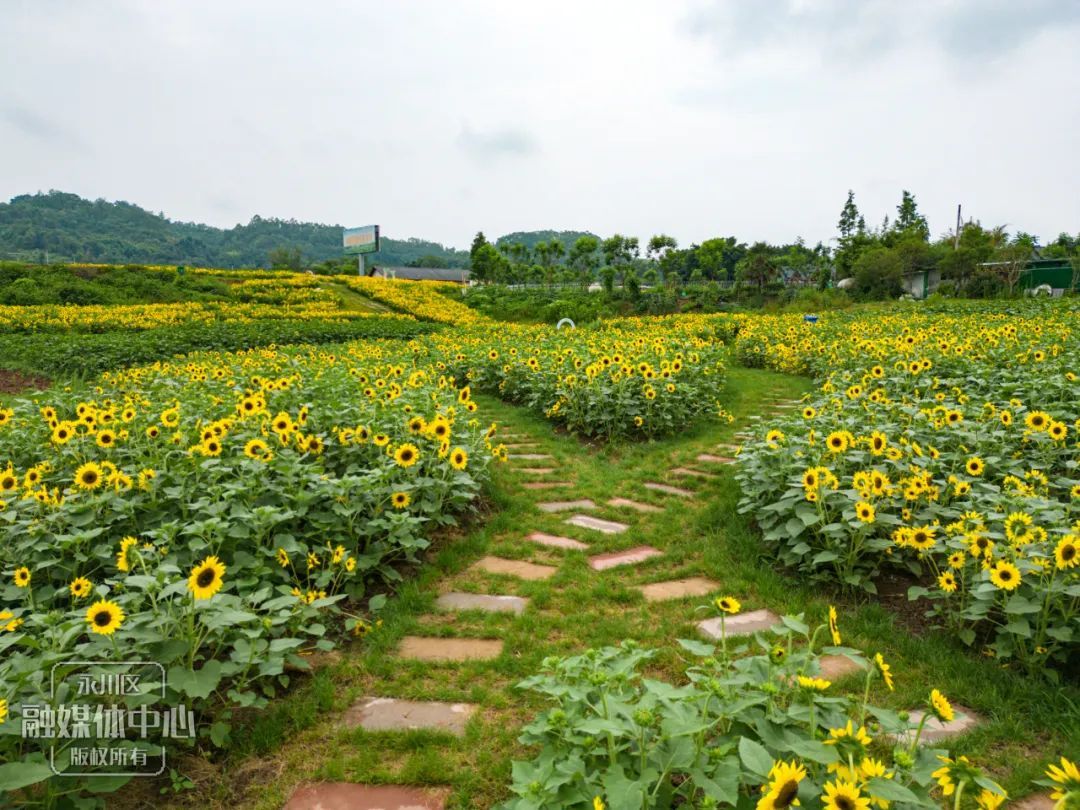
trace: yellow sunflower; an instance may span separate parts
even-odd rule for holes
[[[215,556],[209,556],[195,566],[192,570],[188,580],[188,589],[196,600],[209,599],[220,590],[223,584],[223,578],[226,571],[225,565]]]
[[[86,615],[86,620],[90,627],[91,632],[102,635],[112,635],[121,625],[126,618],[122,608],[113,601],[102,600],[95,603],[88,608]]]
[[[414,444],[406,443],[399,446],[394,453],[394,459],[396,464],[401,467],[406,468],[410,467],[418,461],[419,457],[419,450]]]
[[[468,457],[466,451],[462,448],[459,447],[450,452],[450,462],[451,466],[458,470],[463,470],[467,467]]]
[[[935,688],[930,692],[929,705],[933,714],[943,723],[951,722],[955,716],[953,708],[950,702],[940,691]]]
[[[1076,536],[1070,534],[1064,536],[1058,543],[1055,548],[1055,556],[1056,566],[1060,571],[1080,565],[1080,542]]]
[[[20,588],[28,587],[31,581],[31,573],[28,567],[24,566],[15,570],[13,578],[15,585]]]
[[[714,602],[715,606],[723,613],[731,615],[737,614],[741,609],[741,603],[734,597],[728,596],[717,598]]]
[[[1000,589],[1008,591],[1014,591],[1021,583],[1021,573],[1015,565],[1005,560],[1000,560],[990,571],[990,578],[992,583]]]
[[[72,596],[77,599],[85,598],[90,593],[92,586],[88,579],[84,577],[76,577],[69,585],[69,590]]]
[[[757,804],[756,810],[783,810],[794,805],[799,806],[798,792],[799,784],[807,775],[806,768],[793,759],[789,764],[781,760],[774,762],[768,776],[770,781],[762,787],[763,795]]]
[[[821,798],[824,810],[868,810],[870,801],[868,797],[862,796],[859,788],[855,783],[837,779],[839,780],[825,784],[825,793]]]
[[[86,462],[79,467],[76,471],[74,482],[77,487],[81,489],[90,491],[98,488],[103,483],[104,475],[102,468],[95,462]]]
[[[392,503],[395,509],[402,509],[408,507],[411,502],[411,497],[408,492],[400,491],[392,494]]]

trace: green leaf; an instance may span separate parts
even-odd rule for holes
[[[772,767],[773,761],[772,757],[762,745],[746,737],[741,737],[738,747],[740,759],[745,767],[754,773],[759,775],[763,778],[767,776]]]
[[[171,667],[168,672],[168,681],[170,686],[191,697],[198,698],[206,698],[214,691],[221,679],[221,663],[217,661],[210,661],[205,663],[201,669],[194,671],[178,667]]]
[[[0,791],[12,791],[21,789],[48,779],[54,775],[53,771],[48,764],[41,762],[24,761],[10,762],[0,766]]]
[[[876,798],[881,798],[893,802],[899,802],[924,806],[934,806],[927,796],[921,797],[908,788],[891,779],[876,777],[867,782],[867,792]]]

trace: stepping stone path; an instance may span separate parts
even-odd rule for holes
[[[1055,802],[1048,793],[1041,793],[1029,796],[1017,801],[1010,801],[1008,807],[1012,810],[1052,810],[1055,806]]]
[[[531,541],[549,547],[570,550],[584,550],[589,548],[589,545],[580,541],[565,537],[538,532],[533,532],[526,538]]]
[[[954,714],[954,719],[948,723],[942,723],[934,716],[928,717],[920,739],[920,744],[934,743],[946,740],[967,732],[984,722],[982,718],[969,709],[957,704],[953,704]],[[909,716],[911,724],[918,726],[926,712],[922,710],[911,711]],[[913,730],[910,734],[915,735]]]
[[[546,475],[555,472],[555,468],[547,467],[524,467],[522,468],[515,468],[514,471],[521,474],[540,475]]]
[[[724,450],[737,451],[741,449],[741,445],[729,443],[720,443],[716,445],[715,444],[715,448]]]
[[[488,612],[506,612],[520,615],[528,604],[528,600],[521,597],[506,595],[493,595],[456,592],[451,592],[438,597],[435,603],[438,608],[445,611],[482,610]]]
[[[819,663],[821,670],[821,677],[831,681],[836,681],[852,673],[865,671],[865,666],[858,663],[843,655],[826,655],[819,658]]]
[[[436,662],[454,662],[472,660],[488,660],[496,658],[502,651],[504,641],[493,639],[455,638],[445,638],[405,636],[398,647],[398,655],[403,658]]]
[[[720,584],[706,578],[698,577],[687,578],[654,583],[637,587],[647,602],[656,602],[693,597],[701,597],[719,589]]]
[[[444,810],[448,789],[426,789],[392,785],[372,786],[339,782],[300,785],[293,793],[285,806],[285,810]]]
[[[542,503],[537,505],[540,510],[544,512],[551,513],[584,509],[596,509],[596,504],[591,500],[585,499],[570,501],[562,501]]]
[[[629,527],[625,524],[614,521],[605,520],[586,515],[579,514],[567,519],[565,522],[569,524],[598,531],[607,534],[617,534],[626,531]]]
[[[691,491],[674,486],[655,482],[647,482],[642,485],[647,489],[671,495],[687,498],[692,498],[695,493]]]
[[[522,442],[520,443],[514,443],[506,444],[506,449],[516,449],[531,448],[539,446],[539,443],[533,442]]]
[[[697,455],[696,459],[698,462],[720,464],[729,464],[733,463],[737,460],[732,457],[721,456],[705,453]]]
[[[521,460],[546,460],[555,458],[552,455],[540,453],[523,453],[519,454],[508,454],[508,459]]]
[[[486,556],[473,565],[469,570],[478,570],[493,574],[508,575],[531,581],[548,579],[558,571],[552,566],[531,563],[526,561],[508,559],[492,556]]]
[[[594,570],[601,571],[624,565],[636,564],[653,557],[662,556],[663,552],[650,546],[640,546],[628,550],[597,555],[589,558],[589,564]]]
[[[759,631],[767,630],[780,622],[779,617],[767,610],[763,609],[725,617],[725,633],[727,637],[750,635]],[[721,639],[721,617],[716,617],[698,623],[697,627],[702,634],[708,638],[717,641]]]
[[[607,502],[610,506],[619,507],[626,507],[642,513],[658,513],[664,510],[660,507],[623,498],[617,497],[611,499]]]
[[[442,731],[459,737],[464,735],[467,720],[478,710],[474,704],[425,701],[421,702],[388,698],[366,697],[356,702],[345,714],[344,721],[348,727],[359,727],[369,731],[406,731],[420,729]]]
[[[718,476],[714,474],[701,471],[690,468],[680,467],[671,469],[670,474],[682,477],[695,477],[709,479],[716,479]]]
[[[569,487],[573,485],[572,482],[559,481],[555,482],[549,481],[531,481],[522,483],[522,487],[529,490],[545,490],[557,488]]]

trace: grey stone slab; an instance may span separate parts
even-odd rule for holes
[[[750,635],[756,632],[767,630],[780,622],[779,617],[770,611],[763,609],[744,613],[737,614],[725,617],[725,632],[728,637]],[[698,628],[702,635],[714,640],[719,640],[721,636],[721,617],[715,617],[698,623]]]
[[[567,550],[585,550],[589,548],[589,544],[570,538],[538,532],[533,532],[526,538],[531,541],[549,547]]]
[[[514,454],[512,453],[507,455],[509,459],[518,460],[548,460],[553,459],[553,456],[549,454],[537,453],[524,453]]]
[[[514,471],[520,474],[533,475],[547,475],[555,472],[557,468],[549,467],[521,467],[519,468],[514,468]]]
[[[502,558],[494,556],[486,556],[470,567],[470,570],[479,570],[487,573],[514,576],[526,580],[541,580],[549,578],[556,573],[557,568],[550,566],[531,563],[526,561]]]
[[[398,655],[403,658],[436,662],[456,662],[472,660],[489,660],[495,658],[502,652],[503,644],[502,640],[463,638],[445,638],[405,636],[398,647]]]
[[[688,490],[674,486],[655,482],[647,482],[642,485],[647,489],[665,494],[674,495],[685,498],[694,498],[695,492]]]
[[[719,589],[720,584],[706,578],[698,577],[691,577],[636,586],[647,602],[658,602],[693,597],[702,597]]]
[[[580,499],[578,500],[549,502],[537,504],[538,508],[543,512],[552,513],[585,509],[595,509],[596,505],[591,499]]]
[[[528,603],[528,599],[510,595],[494,595],[457,592],[451,592],[439,596],[435,603],[438,608],[448,611],[481,610],[487,612],[505,612],[520,614],[524,611]]]
[[[607,503],[611,506],[618,507],[626,507],[642,513],[658,513],[664,511],[663,508],[649,504],[636,501],[620,497],[611,498]]]
[[[586,515],[576,515],[564,521],[569,524],[601,532],[607,534],[617,534],[626,531],[629,527],[625,524],[614,521],[605,520]]]
[[[601,571],[620,566],[636,564],[648,559],[658,556],[662,556],[663,552],[658,549],[648,546],[640,546],[628,550],[597,555],[589,558],[589,564],[594,570]]]
[[[850,674],[865,671],[865,667],[861,665],[844,655],[823,655],[818,660],[821,670],[821,677],[831,681],[836,681]]]
[[[303,783],[293,791],[284,810],[444,810],[449,788],[423,788],[394,785],[366,785],[342,782]]]
[[[344,723],[350,727],[359,727],[369,731],[405,731],[421,729],[441,731],[457,736],[463,736],[467,722],[477,709],[476,705],[464,703],[451,703],[432,701],[414,701],[380,697],[365,697],[356,702],[345,714]]]
[[[508,450],[513,449],[521,449],[538,447],[540,443],[536,442],[515,442],[506,444],[506,447]]]

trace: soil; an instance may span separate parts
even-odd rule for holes
[[[44,377],[6,369],[0,369],[0,393],[14,394],[45,389],[50,385],[50,381]]]

